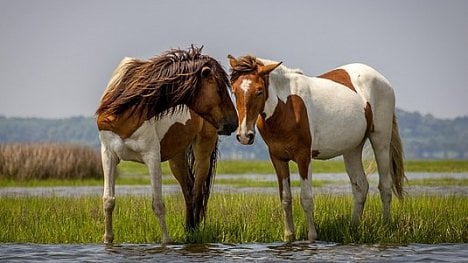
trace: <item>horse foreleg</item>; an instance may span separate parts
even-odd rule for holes
[[[369,185],[363,168],[362,161],[362,150],[363,144],[355,149],[343,155],[344,160],[347,173],[350,179],[351,183],[354,200],[354,208],[352,216],[352,223],[355,225],[359,224],[362,216],[367,196]]]
[[[104,179],[103,204],[104,215],[105,217],[105,230],[103,238],[104,243],[108,244],[112,243],[114,238],[112,226],[112,216],[115,205],[115,171],[118,160],[117,156],[113,153],[103,144],[101,148],[101,154]]]
[[[172,241],[168,233],[165,217],[165,207],[162,194],[162,180],[161,161],[161,157],[159,147],[154,151],[143,155],[143,159],[148,168],[151,180],[151,184],[153,197],[153,210],[156,216],[159,220],[162,236],[162,243],[169,243]]]
[[[169,161],[170,167],[173,174],[179,183],[181,187],[184,196],[186,208],[186,218],[185,223],[186,229],[193,229],[195,226],[195,222],[194,218],[192,194],[193,184],[193,179],[190,174],[188,168],[186,153],[182,152]]]
[[[195,175],[195,179],[193,193],[194,215],[195,223],[197,226],[204,217],[205,217],[210,194],[212,181],[215,175],[216,155],[216,148],[218,137],[214,128],[205,124],[204,128],[201,134],[197,135],[192,147],[194,159],[193,171]]]
[[[317,234],[314,222],[314,209],[313,194],[311,184],[311,182],[309,178],[309,174],[310,158],[306,157],[308,158],[303,160],[298,161],[299,174],[301,178],[300,185],[301,186],[300,199],[301,205],[306,215],[308,226],[308,241],[314,242],[317,238]]]
[[[294,233],[294,228],[292,214],[292,197],[290,185],[289,168],[288,162],[280,160],[271,156],[271,159],[276,172],[279,186],[279,192],[282,206],[283,210],[284,228],[284,242],[291,242],[295,240]]]

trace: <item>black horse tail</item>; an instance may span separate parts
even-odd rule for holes
[[[206,178],[201,187],[201,195],[197,195],[194,191],[192,192],[193,196],[194,213],[195,225],[196,225],[204,219],[207,213],[207,209],[213,181],[216,174],[217,162],[219,154],[218,147],[219,140],[217,138],[212,152],[210,156],[209,164],[209,168],[207,172]],[[188,157],[189,169],[190,177],[193,178],[194,182],[196,181],[195,174],[195,155],[194,157],[192,146],[190,146],[188,152]]]

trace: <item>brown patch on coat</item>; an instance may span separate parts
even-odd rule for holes
[[[330,80],[343,85],[356,92],[356,90],[352,83],[351,79],[349,75],[345,70],[341,69],[336,69],[318,76],[318,78],[322,78]]]
[[[192,113],[192,118],[184,124],[180,123],[176,123],[171,126],[168,130],[165,135],[162,139],[160,143],[161,147],[161,161],[165,161],[171,159],[176,155],[184,151],[187,147],[194,140],[197,135],[201,130],[203,123],[203,119],[200,117]]]
[[[365,110],[364,108],[366,121],[367,122],[366,135],[367,136],[372,132],[374,131],[373,118],[373,114],[371,106],[368,101],[366,104]]]
[[[257,120],[257,126],[264,140],[268,146],[270,154],[279,160],[285,161],[294,160],[303,172],[299,173],[303,179],[307,179],[307,172],[311,157],[311,150],[312,140],[307,113],[304,101],[297,95],[290,95],[285,103],[280,100],[273,114],[270,118],[266,119],[262,116]]]
[[[99,130],[107,130],[119,135],[123,139],[130,137],[143,123],[146,119],[146,114],[134,114],[134,107],[130,108],[130,109],[119,115],[111,114],[101,114],[97,116],[97,126]]]

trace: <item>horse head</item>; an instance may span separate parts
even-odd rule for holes
[[[217,133],[221,135],[229,135],[237,129],[238,119],[235,107],[230,97],[228,89],[228,83],[225,83],[219,75],[225,72],[217,72],[217,70],[205,65],[201,70],[200,74],[201,80],[198,92],[193,99],[193,104],[188,106],[193,110],[210,123],[217,129]]]
[[[231,83],[236,100],[236,104],[238,113],[239,126],[236,137],[239,142],[245,145],[251,144],[254,142],[255,134],[255,125],[259,115],[263,112],[266,101],[268,97],[268,74],[280,65],[281,62],[273,64],[265,65],[252,56],[244,56],[237,59],[230,55],[228,56],[232,70]]]

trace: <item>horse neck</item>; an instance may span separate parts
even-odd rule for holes
[[[265,100],[265,105],[263,113],[265,114],[265,118],[267,119],[272,116],[278,104],[279,100],[286,102],[288,96],[291,94],[289,82],[289,78],[285,75],[283,71],[277,70],[273,70],[269,75],[268,96],[266,102]]]

